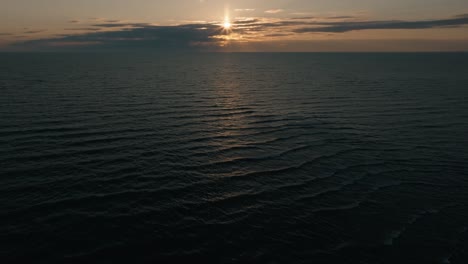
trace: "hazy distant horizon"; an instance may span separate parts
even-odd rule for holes
[[[173,54],[240,54],[244,53],[247,54],[264,53],[279,54],[283,53],[288,54],[288,53],[321,54],[419,54],[456,53],[468,53],[468,50],[456,50],[452,51],[177,51]],[[87,53],[94,54],[92,53],[115,54],[138,54],[142,53],[157,54],[164,54],[169,56],[166,51],[149,50],[145,51],[134,51],[130,50],[114,51],[86,50],[52,50],[54,51],[47,50],[43,51],[39,50],[40,51],[0,51],[0,53],[5,54],[32,54],[36,53],[45,54],[49,53],[52,54],[77,54],[81,53],[85,54]]]

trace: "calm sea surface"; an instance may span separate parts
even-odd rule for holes
[[[0,263],[199,263],[397,263],[468,263],[468,54],[144,54],[45,54],[0,54]]]

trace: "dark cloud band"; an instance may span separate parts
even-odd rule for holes
[[[340,33],[359,30],[376,30],[399,29],[423,29],[447,27],[456,27],[468,24],[468,16],[464,15],[465,16],[458,16],[452,19],[436,20],[412,21],[370,21],[354,22],[356,21],[348,22],[330,22],[310,23],[319,27],[304,27],[293,30],[297,33],[318,32]]]

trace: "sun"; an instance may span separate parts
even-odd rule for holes
[[[232,25],[229,21],[225,21],[223,24],[223,28],[227,30],[231,29]]]

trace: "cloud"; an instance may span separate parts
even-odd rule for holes
[[[317,17],[311,16],[308,16],[304,17],[294,17],[290,19],[303,20],[307,20],[314,19]]]
[[[326,17],[326,19],[352,19],[356,17],[353,16],[329,16],[331,17]]]
[[[453,18],[436,20],[407,21],[396,20],[386,21],[359,21],[327,22],[321,22],[309,23],[309,25],[316,25],[313,27],[306,27],[295,29],[294,32],[299,33],[318,32],[341,33],[360,30],[377,30],[400,29],[424,29],[448,27],[457,27],[468,24],[468,16],[465,15],[461,16],[457,16]]]
[[[352,16],[309,17],[303,17],[279,20],[277,19],[256,19],[246,20],[242,22],[242,26],[258,31],[268,31],[272,30],[283,31],[279,33],[315,33],[319,32],[326,33],[343,33],[352,31],[367,30],[410,29],[428,29],[435,28],[460,27],[464,25],[468,25],[468,15],[459,15],[454,17],[445,19],[408,21],[398,20],[391,20],[387,21],[377,20],[368,20],[358,21]],[[346,19],[354,19],[351,21]]]
[[[254,9],[236,9],[233,11],[238,12],[252,12],[256,10]]]
[[[275,14],[280,13],[284,11],[283,9],[269,9],[271,10],[266,10],[265,13],[271,14]]]
[[[73,31],[99,31],[103,29],[101,28],[85,27],[81,28],[67,28],[64,30]]]
[[[263,36],[268,37],[281,37],[293,35],[289,33],[290,34],[286,33],[275,33],[273,34],[267,34]]]
[[[237,20],[232,23],[235,25],[251,25],[258,22],[262,22],[261,21],[260,19],[250,18],[251,19]]]
[[[118,24],[98,24],[94,25],[102,28],[129,27],[111,31],[91,32],[80,34],[73,34],[52,38],[41,39],[17,43],[15,47],[23,49],[45,49],[52,48],[56,49],[60,47],[67,48],[106,50],[111,49],[172,49],[202,49],[206,47],[215,48],[220,41],[219,37],[226,34],[220,26],[212,24],[190,24],[174,26],[155,26],[143,23],[131,23],[127,24],[122,23]]]
[[[34,34],[44,32],[48,30],[29,30],[22,33],[25,34]]]
[[[101,23],[97,24],[93,24],[92,26],[96,27],[109,28],[115,28],[130,27],[134,27],[134,28],[151,26],[151,24],[147,23]]]
[[[304,16],[300,17],[294,17],[290,19],[300,20],[304,20],[319,19],[327,19],[331,20],[342,19],[353,19],[357,17],[353,16],[330,16],[326,17],[312,16]]]

